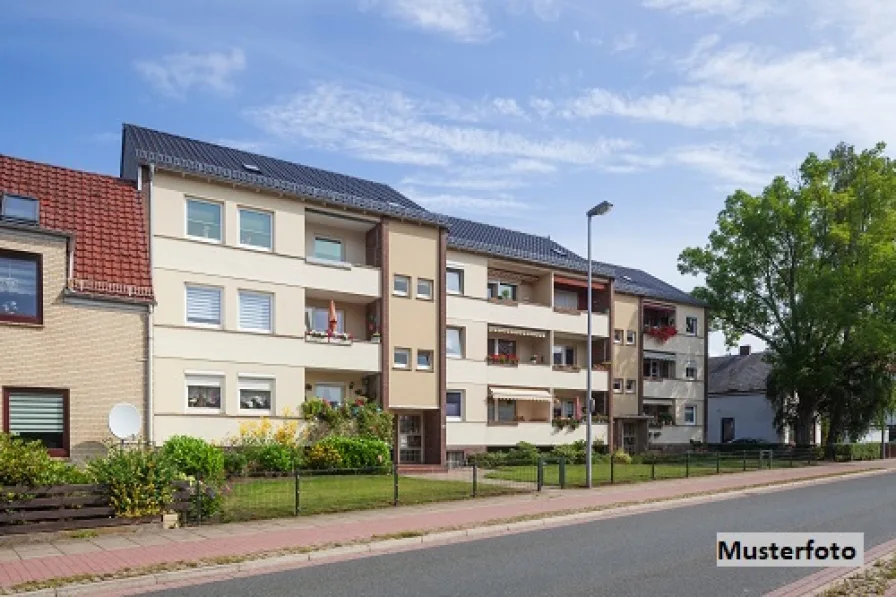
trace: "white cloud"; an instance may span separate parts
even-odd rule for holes
[[[535,111],[543,118],[545,118],[552,114],[554,110],[554,103],[550,99],[542,98],[530,98],[529,105]]]
[[[451,189],[470,191],[503,191],[524,186],[523,182],[519,179],[513,180],[499,176],[489,177],[477,177],[477,172],[470,172],[466,173],[461,170],[453,177],[424,175],[407,176],[402,179],[400,184],[409,187],[417,187]]]
[[[458,211],[492,212],[496,210],[531,210],[531,205],[508,196],[504,195],[488,198],[478,197],[469,195],[441,194],[430,195],[418,192],[415,188],[398,188],[402,193],[425,208],[437,211]]]
[[[524,116],[525,114],[523,110],[516,101],[514,98],[495,98],[492,102],[494,109],[501,114],[512,116]]]
[[[135,68],[158,92],[173,97],[183,97],[186,92],[194,88],[206,89],[218,93],[225,94],[233,91],[232,76],[246,68],[246,60],[244,52],[238,48],[234,48],[228,53],[215,52],[205,53],[184,53],[168,55],[157,61],[140,61],[135,64]]]
[[[215,141],[216,144],[237,149],[248,152],[255,153],[264,151],[268,144],[264,142],[259,141],[243,140],[226,138],[222,138]]]
[[[381,6],[386,14],[411,26],[419,29],[438,33],[462,42],[483,42],[494,35],[484,4],[484,0],[368,0],[363,7]]]
[[[720,144],[698,145],[674,148],[667,153],[667,161],[683,165],[702,172],[726,184],[723,188],[729,190],[731,186],[742,188],[755,192],[759,190],[771,181],[774,173],[768,166],[734,146]]]
[[[638,35],[634,32],[630,32],[615,38],[613,42],[613,52],[615,53],[624,52],[635,48],[638,44]]]
[[[556,172],[557,168],[555,165],[541,161],[530,159],[520,159],[513,162],[509,165],[509,169],[514,172],[531,173],[539,173],[544,174]]]
[[[648,8],[660,10],[667,10],[674,13],[685,14],[720,16],[737,21],[748,21],[764,15],[772,10],[772,4],[767,0],[644,0],[643,5]]]

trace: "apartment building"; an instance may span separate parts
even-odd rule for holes
[[[0,155],[0,368],[1,431],[44,443],[50,455],[80,460],[105,451],[104,442],[114,439],[108,427],[109,412],[116,404],[127,403],[146,413],[147,362],[146,343],[148,313],[153,300],[144,219],[136,189],[116,178],[51,166]]]
[[[586,370],[591,366],[594,403],[594,439],[608,443],[611,408],[608,392],[612,368],[609,338],[613,285],[610,277],[596,276],[593,281],[593,362],[587,362],[587,261],[547,238],[447,216],[449,228],[446,271],[447,312],[446,335],[447,376],[446,411],[448,462],[459,462],[467,454],[493,448],[510,447],[523,440],[541,447],[568,443],[585,438]]]
[[[695,442],[704,441],[707,416],[708,337],[706,323],[707,313],[704,304],[688,294],[641,270],[595,262],[595,270],[615,279],[612,340],[613,370],[611,382],[614,421],[614,446],[630,452],[638,452],[648,449],[683,449]]]
[[[305,398],[316,396],[334,403],[371,399],[397,415],[398,462],[402,464],[441,465],[445,459],[444,398],[446,394],[444,269],[447,235],[440,219],[385,185],[131,125],[123,126],[121,177],[136,183],[146,212],[153,281],[159,301],[150,325],[152,439],[158,443],[175,434],[188,434],[218,441],[237,433],[240,422],[297,415]]]

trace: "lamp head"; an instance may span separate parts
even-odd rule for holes
[[[586,215],[589,217],[604,215],[609,212],[613,208],[613,204],[606,201],[603,201],[588,211]]]

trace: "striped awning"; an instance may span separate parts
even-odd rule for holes
[[[675,354],[662,352],[648,351],[645,350],[643,355],[645,359],[661,360],[674,362],[676,358]]]
[[[492,399],[511,401],[552,401],[552,396],[550,392],[546,390],[510,388],[491,387],[490,392]]]
[[[489,326],[488,331],[491,333],[496,333],[510,335],[523,336],[539,338],[546,338],[546,333],[541,331],[516,328],[493,326]]]

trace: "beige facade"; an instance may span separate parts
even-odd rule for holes
[[[30,231],[0,227],[0,250],[40,256],[43,318],[41,324],[0,323],[0,381],[2,401],[11,393],[26,393],[45,390],[54,395],[62,393],[67,397],[66,444],[65,453],[55,450],[51,452],[78,460],[101,453],[105,448],[103,443],[114,440],[108,428],[108,415],[114,404],[129,403],[145,414],[146,353],[145,348],[147,308],[105,300],[90,300],[68,296],[65,291],[68,277],[68,237],[35,229]],[[5,403],[2,412],[4,429],[9,430],[8,409]]]

